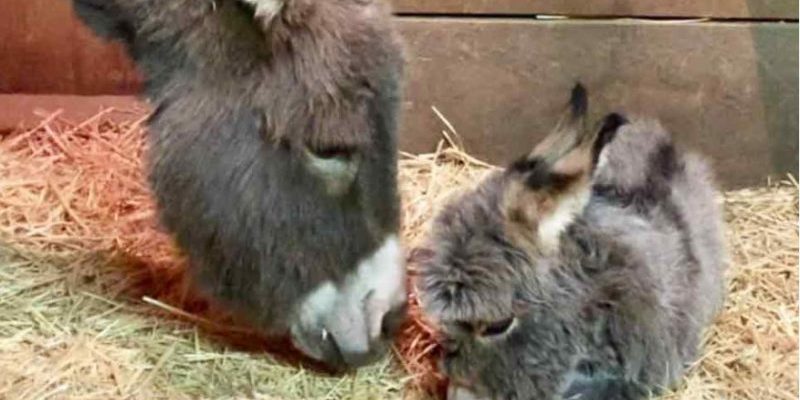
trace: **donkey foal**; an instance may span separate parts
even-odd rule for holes
[[[448,203],[435,219],[427,246],[430,257],[423,260],[417,285],[425,312],[440,328],[445,353],[440,366],[450,379],[449,399],[638,399],[676,384],[687,366],[695,360],[703,329],[711,323],[723,300],[723,273],[726,257],[715,187],[708,164],[697,155],[677,151],[670,136],[658,123],[610,113],[595,130],[584,127],[587,102],[585,90],[579,85],[573,90],[570,109],[554,131],[531,152],[506,170],[491,175],[475,189]]]

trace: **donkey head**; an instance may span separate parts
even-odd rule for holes
[[[504,171],[491,175],[475,189],[453,200],[443,208],[434,221],[427,246],[431,250],[429,258],[422,262],[421,274],[417,282],[422,305],[430,319],[439,327],[445,352],[441,367],[451,380],[450,397],[462,400],[484,398],[521,398],[546,399],[557,393],[560,377],[568,366],[575,343],[562,337],[575,313],[570,295],[570,278],[562,279],[554,272],[562,261],[562,233],[573,224],[589,201],[593,170],[603,144],[622,121],[619,116],[609,116],[601,129],[586,129],[585,122],[587,100],[584,88],[578,84],[573,90],[568,110],[552,133],[527,154]]]
[[[405,276],[397,234],[399,227],[399,200],[396,187],[396,127],[403,60],[387,6],[377,0],[73,0],[77,15],[96,32],[124,44],[144,75],[146,94],[156,108],[149,121],[150,181],[158,203],[161,220],[190,258],[191,270],[200,288],[268,333],[289,336],[304,354],[337,367],[361,366],[382,355],[405,313]]]

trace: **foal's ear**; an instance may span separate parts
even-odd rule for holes
[[[519,244],[540,252],[552,252],[558,248],[558,240],[561,234],[583,210],[589,200],[593,171],[603,147],[614,137],[608,131],[615,131],[622,122],[615,120],[604,123],[602,129],[586,129],[586,118],[588,103],[586,89],[580,84],[576,84],[572,91],[568,108],[554,130],[528,154],[512,164],[506,171],[509,182],[503,197],[502,210],[505,216],[507,235]]]
[[[74,11],[79,19],[98,35],[104,38],[112,40],[117,40],[127,44],[132,43],[135,33],[135,29],[129,10],[121,6],[120,1],[131,1],[129,0],[73,0],[72,2]]]
[[[268,29],[273,19],[279,16],[289,0],[238,0],[243,3],[252,7],[254,19],[261,25],[262,29]]]

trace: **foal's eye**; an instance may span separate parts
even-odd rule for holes
[[[514,324],[515,318],[511,317],[511,318],[485,324],[483,324],[479,330],[479,334],[484,337],[491,337],[501,335],[507,332],[512,326]]]

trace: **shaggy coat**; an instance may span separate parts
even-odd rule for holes
[[[701,156],[677,150],[669,133],[656,122],[610,114],[594,129],[585,128],[586,92],[578,85],[572,95],[570,110],[553,133],[527,155],[502,172],[492,174],[476,188],[450,201],[435,218],[427,247],[429,257],[423,262],[417,286],[426,315],[439,326],[445,351],[441,366],[450,379],[450,399],[638,399],[677,384],[688,365],[696,360],[702,332],[712,322],[723,301],[723,275],[726,259],[717,192],[709,165]]]
[[[403,59],[387,5],[375,0],[73,0],[78,16],[100,35],[123,43],[145,77],[145,95],[156,108],[149,121],[149,179],[157,200],[161,220],[190,258],[192,274],[201,289],[271,335],[291,334],[296,345],[309,356],[336,365],[358,366],[372,361],[384,348],[399,322],[405,302],[404,275],[396,238],[399,226],[399,201],[396,186],[396,130]]]

